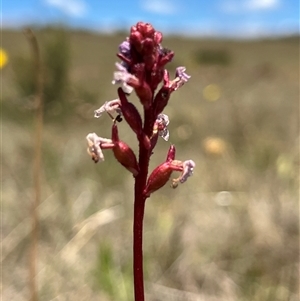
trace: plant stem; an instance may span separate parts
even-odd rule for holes
[[[144,289],[143,266],[143,222],[146,197],[142,194],[146,184],[148,169],[149,160],[148,151],[144,148],[140,142],[140,159],[139,157],[140,172],[135,180],[135,190],[134,211],[133,234],[133,259],[134,281],[134,285],[135,301],[144,301]]]
[[[140,141],[139,146],[139,163],[140,171],[135,180],[134,210],[133,235],[133,260],[134,282],[134,287],[135,301],[144,301],[144,288],[143,265],[143,224],[145,205],[146,197],[142,194],[146,186],[150,156],[150,153]],[[145,119],[144,124],[144,132],[149,136],[153,128],[152,111],[145,111],[144,114]]]
[[[135,301],[144,301],[144,289],[143,268],[143,251],[142,247],[143,239],[143,223],[145,204],[145,200],[136,200],[134,206],[134,224],[133,253],[134,285]]]

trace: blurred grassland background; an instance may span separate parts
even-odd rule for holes
[[[168,68],[173,78],[176,66],[185,65],[192,80],[173,94],[165,113],[170,117],[170,142],[176,144],[178,160],[193,159],[196,163],[195,175],[174,191],[167,185],[147,201],[144,231],[145,274],[147,297],[148,301],[181,300],[297,301],[299,296],[299,110],[299,37],[274,40],[243,41],[190,39],[172,36],[164,38],[163,45],[175,51],[175,58]],[[39,300],[98,300],[133,301],[132,276],[132,223],[133,177],[117,163],[110,151],[105,151],[105,163],[94,164],[86,152],[85,136],[92,131],[103,137],[110,137],[111,119],[105,115],[98,119],[93,118],[93,111],[107,101],[117,97],[116,88],[111,83],[118,46],[128,34],[121,32],[111,36],[79,31],[69,31],[63,28],[44,28],[36,32],[41,49],[45,79],[45,121],[43,137],[42,186],[42,201],[39,207],[40,225],[38,264],[38,276]],[[2,68],[2,273],[2,300],[23,301],[29,298],[28,277],[30,234],[30,210],[33,200],[33,167],[34,139],[33,76],[30,48],[22,32],[2,30],[2,46],[8,56],[7,65]],[[160,139],[151,162],[151,169],[164,160],[170,144]],[[119,125],[120,136],[136,150],[137,144],[126,123],[122,121]],[[129,98],[140,108],[137,98],[133,95]]]

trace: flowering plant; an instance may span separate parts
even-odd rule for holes
[[[143,236],[143,223],[145,204],[146,199],[154,192],[166,184],[170,178],[173,171],[177,171],[181,173],[179,177],[172,180],[171,187],[176,188],[179,183],[183,183],[192,175],[195,164],[192,160],[181,161],[175,159],[175,146],[171,144],[165,161],[158,166],[148,175],[148,171],[150,158],[157,143],[158,137],[162,137],[166,142],[169,138],[169,132],[167,128],[169,121],[168,116],[162,113],[168,102],[172,93],[187,82],[190,76],[185,73],[185,67],[177,67],[175,77],[172,81],[165,66],[174,57],[174,52],[161,46],[162,33],[155,30],[150,23],[139,22],[131,28],[129,38],[120,44],[118,56],[121,62],[116,63],[117,70],[114,74],[113,84],[120,84],[118,91],[118,98],[104,103],[95,113],[95,117],[99,118],[105,112],[113,119],[111,139],[99,137],[96,133],[87,134],[88,152],[94,162],[104,161],[103,150],[111,149],[117,161],[132,173],[135,181],[134,196],[133,249],[133,261],[135,301],[144,301],[143,260],[142,244]],[[123,141],[119,139],[117,123],[124,118],[136,136],[139,144],[138,149],[139,153],[137,158],[130,146]],[[128,97],[134,90],[143,107],[143,119],[134,104],[128,101]]]

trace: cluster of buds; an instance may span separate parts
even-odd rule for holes
[[[116,159],[120,163],[136,177],[143,173],[148,173],[148,163],[159,136],[167,142],[169,138],[169,132],[167,127],[169,123],[169,117],[162,112],[168,103],[171,94],[188,81],[190,76],[185,73],[185,67],[177,67],[174,79],[170,79],[168,72],[164,66],[173,59],[174,52],[161,46],[162,34],[154,29],[151,24],[140,22],[131,27],[130,36],[120,44],[117,56],[121,61],[116,63],[117,71],[114,72],[112,83],[121,85],[118,89],[118,98],[107,102],[95,111],[95,117],[99,118],[103,113],[107,113],[112,119],[112,139],[102,138],[93,133],[88,134],[86,138],[88,143],[88,153],[96,163],[105,159],[101,150],[111,149]],[[156,167],[148,178],[143,191],[144,197],[149,197],[151,193],[157,190],[167,183],[173,171],[181,172],[180,177],[172,180],[171,186],[175,188],[180,183],[184,183],[193,171],[195,164],[192,160],[183,161],[175,160],[175,146],[171,145],[165,162]],[[118,130],[118,124],[124,118],[136,136],[139,143],[140,159],[139,163],[132,149],[124,142],[119,139]],[[134,104],[127,99],[134,90],[144,109],[144,120]],[[140,165],[147,161],[146,170]],[[160,89],[156,92],[159,85]]]

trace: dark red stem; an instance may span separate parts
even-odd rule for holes
[[[135,180],[134,210],[133,237],[133,259],[134,281],[134,287],[135,301],[144,301],[144,288],[143,265],[143,223],[145,206],[146,196],[144,196],[143,192],[146,186],[150,156],[150,152],[145,147],[142,141],[140,141],[139,146],[139,163],[140,171]],[[152,110],[145,111],[144,127],[143,131],[149,137],[153,128]]]
[[[134,226],[133,254],[134,262],[133,261],[134,277],[134,287],[135,301],[144,301],[144,289],[143,266],[143,251],[142,247],[143,239],[143,223],[145,204],[145,199],[137,197],[135,200],[134,209],[134,223],[133,228]]]

